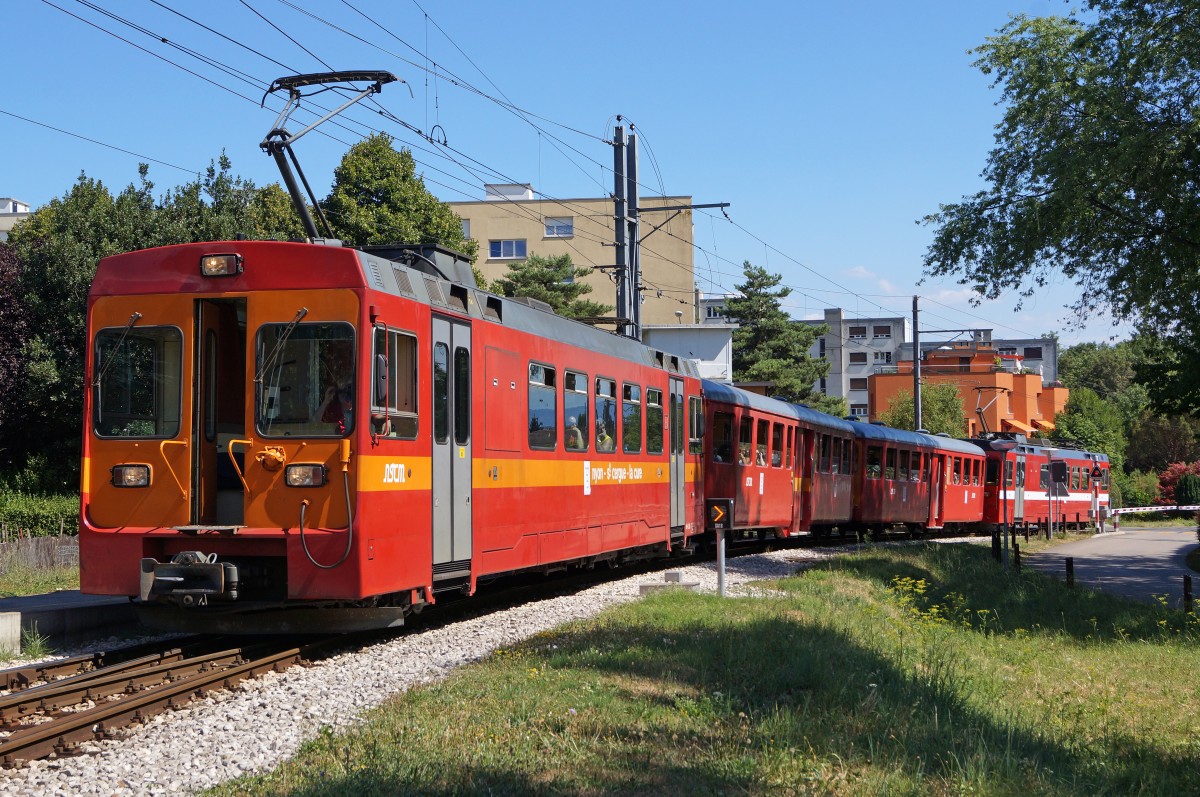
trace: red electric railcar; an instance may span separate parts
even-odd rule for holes
[[[474,592],[479,579],[516,571],[672,552],[702,530],[700,382],[690,362],[560,317],[544,308],[476,290],[466,262],[433,246],[372,253],[334,245],[242,241],[192,244],[127,253],[101,261],[89,298],[86,418],[81,517],[81,588],[87,593],[129,595],[176,627],[220,628],[222,616],[304,605],[346,611],[321,615],[340,628],[397,624],[444,589]],[[310,627],[311,620],[260,617],[268,628]]]

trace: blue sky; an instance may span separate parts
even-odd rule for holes
[[[258,107],[266,83],[285,74],[350,69],[387,69],[408,83],[388,85],[378,100],[387,111],[420,130],[444,135],[450,149],[433,145],[367,107],[350,111],[345,129],[327,126],[297,142],[296,153],[316,192],[323,197],[346,146],[369,129],[382,129],[413,150],[430,189],[443,200],[482,199],[484,182],[527,182],[552,199],[598,196],[611,190],[611,148],[606,144],[619,113],[640,133],[642,192],[692,196],[696,203],[730,202],[728,221],[716,210],[695,213],[697,287],[716,294],[733,289],[745,260],[765,267],[794,289],[787,308],[794,317],[818,317],[823,307],[842,306],[849,316],[907,315],[915,292],[926,298],[922,329],[991,326],[1001,338],[1057,331],[1066,343],[1107,339],[1123,330],[1102,317],[1079,329],[1064,323],[1077,290],[1064,280],[1043,290],[1015,314],[1011,298],[969,307],[967,291],[952,281],[917,284],[931,231],[915,220],[982,187],[980,175],[1002,109],[969,52],[1015,14],[1063,14],[1072,7],[1061,0],[913,0],[909,2],[645,2],[628,4],[623,17],[613,4],[402,0],[90,0],[23,0],[6,8],[6,89],[0,97],[0,130],[7,154],[0,169],[0,193],[38,205],[65,193],[82,171],[117,191],[137,178],[137,163],[148,160],[158,192],[187,180],[225,150],[237,174],[262,184],[279,180],[274,164],[257,146],[277,117],[279,102]],[[43,124],[104,143],[108,147],[48,129]],[[203,54],[229,73],[189,55]]]

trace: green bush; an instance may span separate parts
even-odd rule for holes
[[[71,535],[78,533],[79,495],[34,495],[13,491],[0,491],[0,522],[9,534],[19,533],[29,536],[46,536],[59,534],[60,530]]]
[[[1160,494],[1159,478],[1157,473],[1135,470],[1129,474],[1113,471],[1113,485],[1120,488],[1119,493],[1122,499],[1121,503],[1113,502],[1113,506],[1153,506],[1157,504]]]

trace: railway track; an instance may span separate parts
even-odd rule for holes
[[[214,690],[227,689],[244,680],[304,662],[333,647],[345,644],[345,636],[337,635],[298,642],[294,639],[275,639],[243,645],[226,638],[198,637],[138,646],[0,672],[0,683],[6,683],[10,692],[0,697],[0,764],[9,766],[36,759],[73,754],[85,742],[111,738],[122,728],[141,723],[158,712],[178,708]]]

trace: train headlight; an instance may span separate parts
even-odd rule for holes
[[[287,466],[285,470],[285,483],[291,487],[316,487],[323,486],[326,482],[326,467],[321,464],[293,464]]]
[[[111,483],[117,488],[127,488],[148,487],[151,481],[151,469],[149,465],[143,464],[128,464],[114,466],[111,470]]]
[[[239,254],[218,254],[202,256],[200,264],[202,275],[207,277],[236,275],[243,271],[243,257]]]

